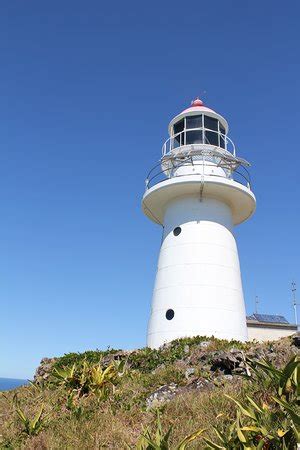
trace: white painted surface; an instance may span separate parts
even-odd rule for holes
[[[145,214],[156,223],[163,224],[165,213],[169,203],[175,199],[184,196],[196,196],[204,198],[214,198],[224,203],[230,207],[232,214],[234,225],[239,224],[248,219],[254,213],[256,205],[256,200],[252,191],[247,187],[233,180],[224,177],[208,175],[190,174],[190,175],[174,177],[158,183],[145,192],[142,205]]]
[[[220,167],[218,160],[203,158],[203,163],[201,167],[192,164],[172,170],[168,174],[170,178],[160,182],[146,190],[143,199],[143,211],[151,220],[164,226],[164,235],[160,252],[153,296],[151,314],[148,329],[147,345],[154,348],[174,339],[187,336],[204,335],[244,341],[248,338],[242,286],[238,254],[232,227],[246,220],[255,212],[256,201],[249,185],[245,186],[233,180],[228,170]],[[208,108],[202,106],[189,108],[170,121],[169,132],[171,136],[173,124],[184,117],[201,113],[217,119],[222,123],[227,133],[228,125],[224,118]],[[175,159],[178,150],[190,154],[189,146],[183,146],[173,151]],[[166,314],[168,309],[174,310],[174,317],[167,321]],[[182,230],[178,236],[173,235],[173,230],[180,226]],[[211,145],[201,144],[209,150]]]
[[[151,316],[149,324],[147,345],[151,347],[158,347],[165,342],[184,336],[203,335],[229,339],[247,340],[246,320],[238,254],[235,239],[232,233],[233,223],[231,209],[224,203],[215,199],[205,198],[201,200],[196,196],[183,196],[172,201],[167,206],[164,219],[164,236],[160,253],[153,297]],[[173,309],[175,314],[172,320],[166,320],[166,313],[167,309]],[[173,229],[180,226],[182,230],[179,236],[174,236]]]
[[[224,168],[217,166],[220,158],[212,157],[206,157],[205,161],[196,162],[194,165],[190,164],[183,165],[175,168],[170,171],[170,175],[173,177],[183,176],[190,175],[197,175],[210,176],[221,177],[226,178],[228,173]]]
[[[284,328],[266,327],[268,326],[262,327],[255,327],[248,324],[247,326],[248,332],[248,337],[249,341],[256,340],[262,342],[264,341],[275,340],[295,334],[297,332],[297,328],[296,326],[292,329]]]

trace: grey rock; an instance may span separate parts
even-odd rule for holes
[[[222,371],[226,374],[239,373],[245,373],[245,368],[244,355],[240,350],[236,349],[231,349],[229,352],[221,351],[214,352],[211,356],[211,370],[214,371],[218,370],[218,369]]]
[[[202,389],[208,390],[206,389],[211,389],[214,387],[213,383],[205,378],[201,377],[198,378],[193,380],[185,386],[184,386],[180,388],[180,393],[182,393],[197,389],[198,390],[200,389],[204,390]]]
[[[223,375],[224,379],[229,380],[227,381],[232,381],[233,379],[233,375],[229,374],[225,374],[227,375]]]
[[[235,377],[233,375],[229,374],[221,374],[213,378],[212,382],[213,382],[215,386],[223,386],[227,383],[230,383],[234,381],[235,379]]]
[[[264,358],[265,358],[265,352],[261,349],[254,349],[248,352],[247,353],[248,358],[255,360],[260,360]]]
[[[195,368],[190,367],[192,368],[187,368],[185,372],[185,377],[188,379],[190,376],[195,374]]]
[[[199,347],[204,349],[205,348],[206,348],[210,345],[211,341],[204,341],[200,343],[199,346]]]
[[[101,365],[106,366],[107,366],[113,362],[114,361],[121,361],[128,358],[130,355],[134,353],[134,351],[120,351],[113,353],[109,354],[102,359],[101,361]]]
[[[184,353],[188,354],[190,350],[189,344],[188,346],[187,343],[184,347]]]
[[[152,371],[151,373],[154,374],[158,373],[158,372],[166,367],[167,366],[163,363],[164,364],[161,364],[153,370]]]
[[[244,359],[244,357],[242,353],[239,349],[232,348],[230,351],[230,353],[234,355],[235,358],[239,361],[243,361]]]
[[[36,370],[34,377],[34,382],[38,384],[45,382],[43,381],[47,381],[52,371],[53,366],[57,358],[43,358],[40,363],[40,364]]]
[[[300,333],[295,334],[292,338],[292,343],[295,347],[300,348]]]
[[[167,342],[163,344],[159,347],[159,350],[166,350],[172,347],[173,343],[171,342]]]
[[[243,367],[238,367],[234,369],[233,373],[236,374],[244,374],[245,372],[245,368]]]
[[[171,383],[168,385],[164,385],[162,386],[154,392],[146,399],[146,403],[147,409],[153,408],[157,407],[162,404],[169,401],[176,396],[177,387],[178,387],[176,383]]]
[[[162,386],[150,395],[146,400],[146,405],[147,409],[155,408],[163,404],[172,400],[176,396],[181,394],[185,394],[191,391],[196,390],[202,389],[209,390],[214,388],[214,384],[210,381],[204,378],[195,378],[186,385],[184,386],[179,386],[175,383],[171,383],[167,385]]]

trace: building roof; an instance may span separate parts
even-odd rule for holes
[[[190,106],[182,111],[182,112],[174,117],[171,121],[169,125],[169,133],[171,137],[172,131],[172,127],[174,123],[180,120],[188,115],[195,115],[203,113],[207,115],[218,119],[224,127],[226,131],[226,135],[227,134],[229,129],[228,126],[226,119],[212,109],[204,105],[203,101],[198,98],[196,98],[196,99],[192,101]]]
[[[198,111],[199,112],[211,112],[215,113],[216,112],[204,105],[204,102],[197,97],[196,99],[192,101],[190,106],[182,111],[180,114]]]
[[[247,321],[253,321],[259,323],[263,323],[282,324],[289,324],[288,320],[283,316],[279,315],[259,314],[255,313],[250,316],[247,316]]]

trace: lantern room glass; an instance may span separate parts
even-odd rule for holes
[[[218,119],[202,114],[197,115],[187,116],[174,124],[173,129],[173,143],[172,148],[176,148],[184,145],[201,144],[202,143],[220,147],[226,149],[226,139],[225,128]]]

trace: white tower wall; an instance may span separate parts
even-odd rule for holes
[[[235,239],[232,233],[233,221],[230,207],[220,201],[209,198],[200,199],[196,195],[177,198],[167,205],[164,218],[164,234],[160,253],[152,303],[152,308],[148,331],[148,346],[157,347],[170,340],[185,336],[204,335],[227,339],[235,339],[243,341],[247,339],[247,330],[239,261]],[[170,321],[166,317],[166,312],[169,308],[174,311],[174,316]],[[177,227],[181,227],[181,232],[177,237],[172,231]]]

